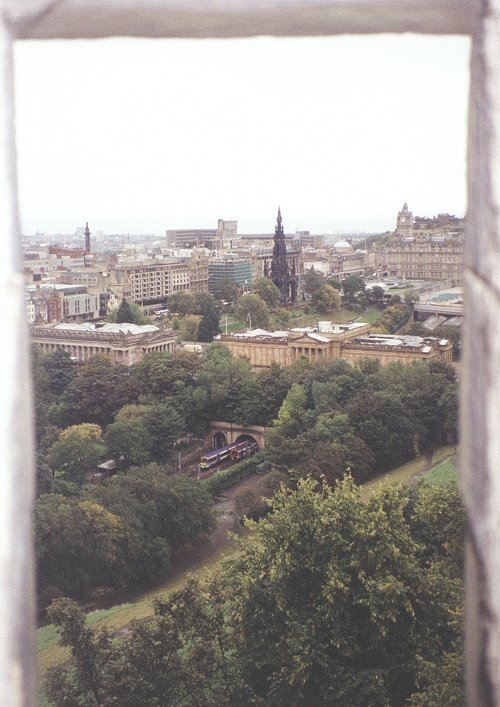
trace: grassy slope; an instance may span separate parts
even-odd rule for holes
[[[454,458],[451,458],[432,468],[429,472],[424,475],[423,480],[426,484],[433,485],[441,485],[451,481],[458,482],[458,472]]]
[[[105,627],[113,633],[123,630],[131,621],[149,618],[153,613],[153,601],[159,596],[181,589],[190,577],[203,581],[213,573],[222,557],[230,557],[239,551],[233,545],[229,545],[222,551],[217,551],[202,564],[182,573],[173,579],[166,581],[144,595],[136,602],[123,604],[104,610],[95,611],[88,614],[88,626],[96,625]],[[434,479],[443,478],[447,468],[452,466],[451,458],[456,452],[456,446],[444,446],[435,450],[432,455],[432,461],[427,457],[419,457],[364,484],[362,494],[365,499],[382,483],[389,480],[406,483],[425,474],[431,464],[433,470],[425,477],[428,483],[440,483]],[[69,656],[69,649],[58,646],[58,632],[52,624],[38,629],[37,634],[38,670],[40,682],[49,668],[65,662]]]

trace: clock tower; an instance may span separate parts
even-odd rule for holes
[[[398,214],[397,218],[396,233],[400,238],[411,237],[413,234],[413,226],[414,222],[413,215],[411,211],[409,211],[407,203],[405,202],[402,209]]]

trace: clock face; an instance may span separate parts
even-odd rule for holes
[[[401,220],[401,223],[405,223],[406,221],[406,219],[403,215],[400,220]]]

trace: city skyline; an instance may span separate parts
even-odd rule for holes
[[[92,42],[19,43],[16,48],[16,73],[20,208],[23,233],[72,233],[88,220],[92,230],[108,233],[153,233],[162,237],[168,228],[215,228],[218,218],[237,220],[239,233],[272,232],[279,204],[286,233],[305,230],[317,233],[393,231],[397,212],[406,200],[415,215],[431,216],[444,211],[463,217],[466,209],[465,168],[469,46],[467,38],[405,36],[185,41],[107,40]]]

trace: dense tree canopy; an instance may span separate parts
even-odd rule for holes
[[[50,598],[64,594],[73,598],[84,599],[97,587],[114,588],[143,582],[167,573],[171,554],[191,544],[200,542],[212,532],[214,525],[212,503],[202,485],[185,477],[168,476],[165,469],[155,464],[130,469],[126,476],[115,476],[104,485],[90,488],[76,497],[66,497],[56,494],[42,495],[36,505],[36,550],[40,608],[44,608]]]
[[[52,470],[62,472],[67,479],[78,483],[82,483],[87,473],[96,470],[99,463],[105,455],[105,447],[102,439],[100,426],[94,424],[84,423],[77,425],[71,426],[60,432],[58,439],[49,449],[46,456],[47,463]]]
[[[124,366],[114,366],[109,359],[103,356],[93,356],[80,369],[77,377],[68,384],[57,402],[53,403],[48,412],[50,420],[60,427],[85,422],[89,422],[104,426],[111,422],[115,413],[123,406],[136,400],[139,393],[139,389],[131,374],[130,369]]]
[[[369,476],[389,469],[411,458],[434,444],[457,437],[457,406],[456,385],[453,370],[441,363],[431,364],[416,362],[407,365],[395,363],[380,367],[379,362],[367,359],[355,367],[342,360],[325,361],[312,366],[307,364],[301,372],[288,368],[284,375],[291,376],[291,385],[275,420],[267,434],[266,457],[275,465],[293,470],[301,476],[309,470],[315,476],[324,473],[330,480],[339,478],[349,470],[357,481],[361,481]]]
[[[460,662],[461,569],[459,548],[465,520],[455,487],[406,489],[386,485],[363,501],[350,479],[332,490],[325,486],[319,494],[312,481],[303,481],[296,491],[282,489],[272,501],[272,515],[253,527],[253,538],[207,587],[190,582],[186,589],[156,603],[156,620],[134,625],[125,637],[112,642],[107,634],[87,627],[77,606],[66,600],[55,601],[49,615],[62,630],[62,642],[72,648],[72,664],[48,675],[48,694],[56,707],[69,704],[134,706],[139,704],[184,705],[316,705],[446,705],[459,707],[463,702]]]

